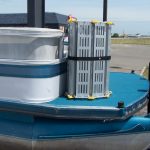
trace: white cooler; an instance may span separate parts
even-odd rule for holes
[[[17,101],[27,103],[43,103],[54,99],[64,94],[65,90],[64,86],[66,81],[66,63],[63,57],[63,34],[60,30],[37,28],[12,28],[0,28],[0,100]]]

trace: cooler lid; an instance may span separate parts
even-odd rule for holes
[[[40,28],[23,27],[22,27],[0,27],[0,36],[3,35],[13,36],[12,35],[18,36],[33,37],[59,37],[63,35],[63,32],[60,30],[56,29]]]

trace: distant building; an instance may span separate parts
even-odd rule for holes
[[[25,13],[16,13],[14,14],[0,14],[0,27],[26,27],[27,25],[27,14]],[[56,13],[52,13],[46,12],[45,15],[45,27],[50,28],[56,29],[60,29],[64,31],[65,31],[65,28],[67,28],[67,22],[68,16]]]

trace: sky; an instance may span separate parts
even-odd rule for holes
[[[115,24],[112,28],[112,32],[115,33],[122,33],[135,34],[137,33],[146,34],[150,35],[150,0],[108,0],[108,20],[113,22]],[[90,21],[93,19],[102,20],[103,4],[103,0],[45,0],[46,4],[46,11],[49,12],[55,12],[67,15],[72,15],[78,18],[78,20]],[[18,13],[27,12],[27,1],[25,0],[0,0],[0,13]]]

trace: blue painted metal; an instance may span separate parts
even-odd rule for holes
[[[124,137],[129,143],[129,147],[139,147],[140,144],[142,144],[142,148],[148,145],[149,141],[147,139],[147,135],[149,138],[150,132],[150,120],[149,116],[143,117],[133,117],[132,113],[142,107],[146,104],[147,100],[146,100],[148,92],[149,82],[143,78],[137,75],[133,74],[115,73],[110,73],[111,82],[110,87],[113,92],[113,95],[107,99],[102,98],[91,101],[80,99],[72,100],[68,100],[64,97],[58,98],[53,101],[47,103],[37,104],[31,104],[19,103],[10,101],[6,101],[0,100],[0,147],[8,147],[5,149],[27,149],[27,147],[31,149],[66,149],[75,146],[74,150],[77,149],[86,149],[89,144],[91,148],[94,143],[97,147],[96,150],[103,145],[103,150],[105,146],[111,139],[114,150],[121,148],[115,145],[124,142]],[[117,108],[118,101],[123,100],[125,104],[125,108]],[[128,111],[133,112],[129,115]],[[127,90],[129,89],[131,93]]]
[[[112,119],[127,118],[132,115],[139,109],[146,105],[149,86],[149,82],[145,79],[140,76],[135,74],[125,73],[111,73],[110,76],[110,88],[113,93],[108,99],[104,98],[97,99],[93,101],[90,101],[82,99],[69,100],[68,101],[66,97],[61,97],[49,102],[40,104],[28,104],[13,102],[8,100],[6,101],[0,100],[0,105],[1,109],[6,110],[8,110],[14,112],[18,111],[19,112],[28,113],[40,116],[46,116],[54,118],[74,118],[79,119],[77,118],[90,119]],[[123,100],[125,104],[125,108],[117,108],[118,102],[118,101]]]
[[[128,134],[142,132],[149,132],[150,130],[150,119],[142,117],[131,117],[131,118],[121,121],[122,120],[116,121],[110,121],[106,122],[100,121],[95,121],[75,120],[51,120],[48,124],[48,120],[42,120],[42,122],[40,124],[41,118],[36,120],[38,121],[36,128],[35,126],[35,130],[36,136],[34,133],[34,138],[38,139],[38,137],[40,138],[44,138],[44,136],[41,136],[46,134],[45,138],[60,138],[65,137],[65,138],[77,136],[79,137],[90,136],[106,135],[121,134]],[[41,134],[39,137],[38,131],[42,132],[39,134]],[[49,127],[49,131],[48,129]]]
[[[135,74],[125,73],[116,73],[112,72],[114,73],[110,73],[110,90],[112,91],[112,95],[108,98],[100,98],[93,101],[90,101],[82,99],[77,99],[68,101],[67,102],[65,97],[63,98],[61,97],[53,101],[49,102],[49,104],[56,104],[60,106],[64,105],[79,106],[96,106],[117,107],[117,102],[122,100],[123,101],[125,102],[125,107],[128,107],[133,104],[133,100],[135,101],[139,101],[143,97],[147,96],[149,84],[148,80],[140,76]]]
[[[5,111],[0,111],[0,118],[4,120],[17,121],[24,123],[33,123],[34,122],[34,118],[33,115],[23,114],[24,113],[11,112],[7,111],[9,112]]]
[[[0,76],[13,77],[30,78],[48,78],[56,76],[61,74],[66,73],[67,63],[65,62],[64,62],[57,64],[41,65],[12,65],[4,64],[0,64]]]
[[[19,117],[16,116],[16,117],[13,116],[15,115],[11,115],[10,113],[11,118],[12,117],[14,117],[14,119],[14,120],[10,118],[8,120],[8,117],[4,119],[4,117],[0,117],[1,118],[0,121],[0,135],[12,136],[17,137],[27,138],[32,139],[33,133],[33,123],[28,122],[28,123],[22,120],[21,117],[20,117],[20,121],[17,120]],[[21,116],[21,115],[18,114],[18,116]]]
[[[0,134],[3,135],[18,137],[22,138],[35,140],[48,139],[65,138],[74,137],[78,137],[99,136],[106,136],[113,135],[128,134],[144,132],[150,132],[150,119],[145,117],[132,117],[126,120],[109,121],[87,120],[76,120],[56,119],[52,119],[40,117],[29,115],[25,117],[23,115],[23,118],[29,120],[32,118],[34,120],[30,122],[26,121],[26,122],[21,119],[21,113],[20,115],[19,113],[20,117],[14,117],[11,112],[10,114],[9,112],[9,118],[5,119],[3,118],[5,117],[0,116]],[[13,117],[15,119],[10,119]]]

